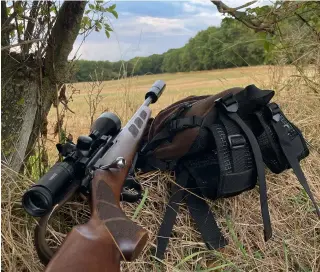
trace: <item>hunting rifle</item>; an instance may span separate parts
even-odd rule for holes
[[[57,163],[32,187],[23,196],[22,203],[25,210],[32,216],[41,217],[35,231],[35,243],[37,252],[41,262],[47,266],[46,272],[85,271],[100,271],[113,272],[120,271],[120,260],[131,261],[135,259],[143,249],[148,239],[147,231],[126,217],[120,206],[120,198],[127,195],[122,189],[129,172],[132,168],[138,147],[151,114],[149,105],[156,102],[167,85],[159,79],[152,86],[145,96],[145,101],[121,131],[121,120],[113,113],[105,112],[93,124],[89,136],[79,136],[76,145],[69,142],[63,145],[57,145],[60,154],[64,157],[63,161]],[[88,223],[74,227],[56,253],[50,248],[46,241],[45,236],[48,222],[51,216],[65,204],[76,193],[86,194],[90,199],[91,217]]]

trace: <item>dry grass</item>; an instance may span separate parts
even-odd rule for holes
[[[148,190],[147,200],[135,220],[148,230],[150,238],[148,244],[143,253],[136,262],[123,264],[123,271],[296,271],[315,272],[320,271],[320,223],[315,214],[312,205],[291,170],[276,176],[268,172],[267,179],[270,210],[274,236],[268,243],[263,242],[262,222],[260,212],[258,189],[244,193],[237,197],[210,202],[229,244],[223,251],[208,251],[202,241],[185,207],[181,208],[163,264],[157,265],[150,252],[155,247],[156,235],[160,225],[168,198],[167,187],[173,180],[169,174],[161,173],[150,173],[138,176],[144,188]],[[154,116],[163,107],[183,97],[193,94],[211,94],[230,87],[243,86],[254,83],[259,87],[276,89],[274,101],[279,103],[286,114],[303,132],[306,138],[312,145],[311,154],[303,161],[302,166],[316,199],[320,200],[320,166],[319,162],[320,142],[320,95],[309,89],[301,78],[289,76],[296,72],[290,67],[251,67],[204,72],[184,73],[146,76],[117,81],[106,82],[102,92],[105,97],[100,112],[106,109],[118,113],[125,122],[142,101],[145,92],[156,79],[160,78],[166,81],[167,89],[157,104],[152,106]],[[36,221],[25,214],[20,205],[21,194],[32,182],[11,172],[9,168],[3,167],[2,185],[2,270],[7,271],[41,271],[42,269],[34,250],[32,236]],[[88,210],[85,204],[74,201],[70,203],[53,219],[51,233],[55,240],[61,242],[72,224],[78,224],[87,220],[89,216]],[[70,106],[78,115],[68,114],[65,120],[67,129],[74,137],[88,133],[89,119],[85,102],[85,84],[78,84],[81,92]],[[133,215],[139,204],[123,204],[123,208],[129,217]],[[50,112],[50,126],[54,124],[55,112]],[[50,148],[51,157],[54,161],[55,152],[51,143]],[[51,137],[52,143],[57,140]]]

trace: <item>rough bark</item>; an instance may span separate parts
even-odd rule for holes
[[[5,23],[8,19],[8,17],[6,7],[6,3],[5,1],[1,1],[1,46],[7,46],[9,43],[9,32],[4,29],[5,27]]]
[[[2,120],[2,160],[5,160],[14,170],[19,171],[25,159],[33,148],[45,121],[56,94],[56,84],[64,83],[67,79],[68,60],[68,56],[72,50],[73,44],[78,34],[85,7],[87,2],[71,1],[65,1],[60,8],[55,25],[54,25],[48,40],[48,45],[46,51],[45,59],[39,59],[38,55],[10,53],[9,50],[2,50],[1,66],[2,78],[1,76]],[[2,38],[2,46],[5,45],[6,40]],[[2,12],[2,20],[7,15]],[[2,0],[2,10],[4,5]]]
[[[46,75],[50,77],[51,81],[55,83],[58,82],[64,83],[65,73],[65,68],[67,64],[67,60],[68,56],[72,50],[74,42],[79,32],[81,23],[86,3],[88,2],[69,1],[65,1],[62,6],[60,10],[58,15],[57,20],[53,28],[50,36],[48,40],[48,46],[46,51],[45,60],[45,71]]]
[[[21,66],[18,62],[16,53],[10,56],[6,55],[2,62],[2,78],[1,82],[2,88],[1,95],[2,105],[1,109],[2,113],[2,129],[1,133],[2,137],[2,160],[5,160],[14,170],[18,171],[23,163],[24,155],[26,152],[30,135],[36,115],[37,107],[37,94],[38,86],[36,82],[36,70],[27,63]],[[32,59],[29,63],[32,64]]]
[[[40,95],[42,99],[41,107],[38,107],[36,116],[38,117],[35,121],[33,128],[33,133],[30,135],[29,140],[28,148],[27,152],[30,153],[34,146],[39,135],[39,132],[43,130],[43,125],[47,123],[45,121],[51,106],[56,100],[56,84],[60,85],[63,83],[67,82],[70,76],[68,66],[68,57],[73,48],[74,42],[80,30],[80,25],[84,10],[87,2],[85,1],[80,2],[76,1],[65,1],[60,10],[55,24],[48,40],[48,44],[44,61],[43,78],[41,83],[42,87],[40,91]]]

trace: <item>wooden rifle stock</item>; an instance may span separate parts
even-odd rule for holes
[[[145,129],[151,113],[150,109],[146,105],[142,105],[124,128],[115,139],[113,144],[107,152],[98,162],[101,165],[109,165],[115,160],[120,157],[124,158],[126,163],[123,169],[110,168],[106,170],[99,169],[95,171],[93,179],[91,183],[91,217],[88,223],[79,226],[75,226],[66,238],[61,247],[56,253],[50,262],[47,267],[46,272],[54,272],[79,271],[94,272],[98,271],[115,272],[120,271],[120,261],[124,259],[126,261],[131,261],[135,259],[143,249],[148,239],[147,231],[128,219],[120,207],[120,195],[122,187],[131,166],[141,138]]]

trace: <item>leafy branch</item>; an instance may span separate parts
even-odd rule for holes
[[[115,9],[116,8],[116,4],[106,7],[106,3],[102,1],[95,1],[94,4],[89,4],[82,21],[81,26],[80,34],[84,34],[85,36],[93,30],[97,31],[98,32],[104,29],[105,34],[109,39],[110,35],[110,34],[113,30],[110,25],[107,16],[105,16],[105,13],[110,13],[116,18],[118,18],[118,14]]]

